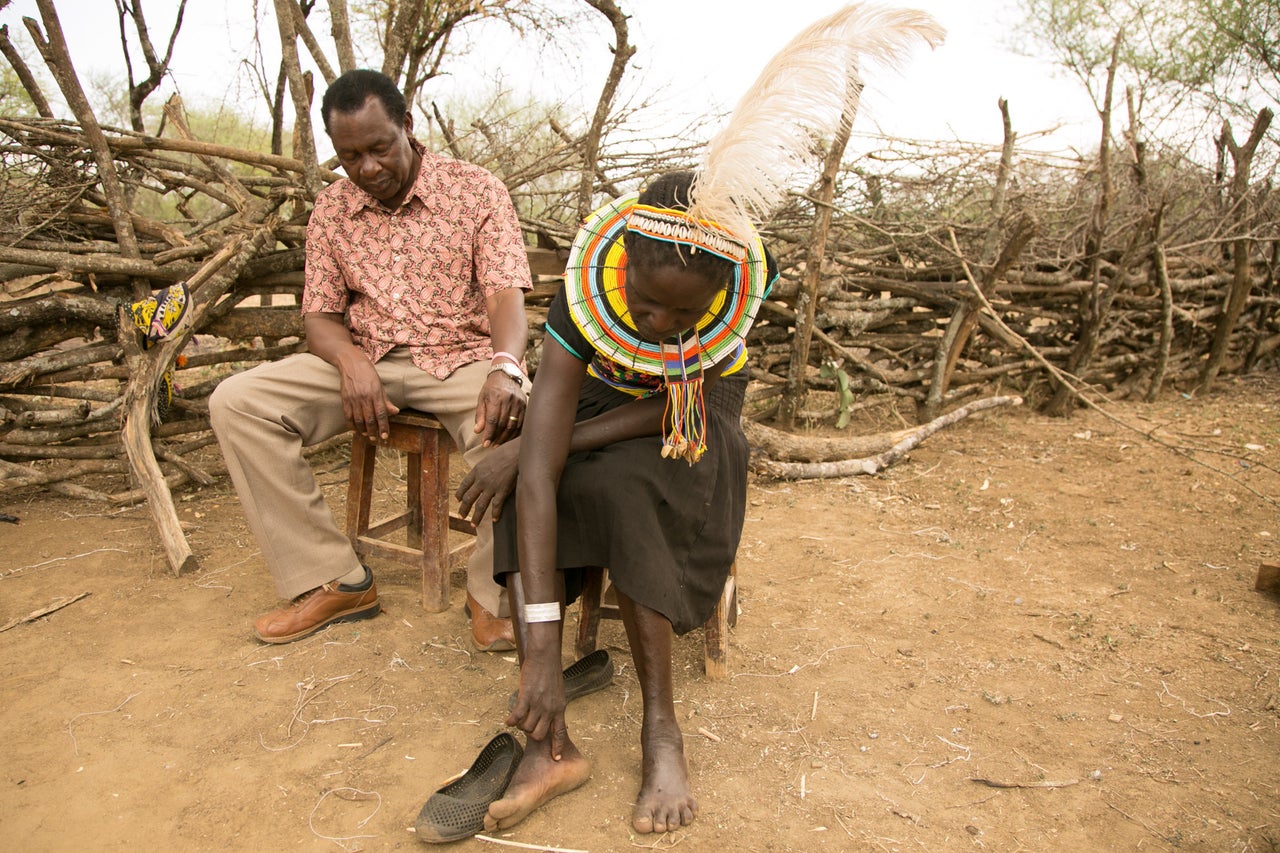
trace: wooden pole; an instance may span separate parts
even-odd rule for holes
[[[814,322],[832,218],[832,202],[835,196],[836,177],[848,143],[860,100],[862,85],[855,68],[849,67],[846,82],[848,92],[835,135],[825,153],[816,199],[816,209],[807,256],[803,283],[799,292],[791,357],[778,415],[779,425],[792,429],[808,388],[807,376]]]
[[[1239,236],[1231,243],[1233,267],[1232,282],[1215,329],[1212,345],[1201,375],[1198,390],[1202,393],[1208,391],[1226,358],[1231,335],[1248,300],[1253,284],[1250,259],[1251,248],[1254,241],[1249,237],[1248,183],[1252,159],[1274,116],[1270,108],[1263,108],[1256,117],[1249,139],[1242,145],[1237,145],[1232,137],[1229,125],[1224,125],[1223,135],[1232,158],[1234,172],[1230,188],[1230,197]]]
[[[1020,220],[1005,250],[998,258],[996,254],[1016,139],[1013,129],[1007,101],[1001,97],[998,102],[1003,128],[1003,146],[990,208],[991,220],[984,242],[980,263],[985,266],[981,287],[983,295],[990,298],[998,282],[1036,232],[1034,221]],[[928,421],[938,416],[955,367],[978,321],[981,309],[977,300],[972,298],[958,304],[936,349],[928,391],[921,409],[921,420]]]

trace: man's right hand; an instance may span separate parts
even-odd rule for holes
[[[389,438],[389,417],[400,411],[388,398],[380,378],[372,362],[358,349],[339,358],[338,367],[341,379],[341,397],[344,415],[354,431],[362,434],[371,441]]]
[[[389,437],[389,418],[400,410],[388,398],[377,371],[367,355],[355,345],[341,313],[308,312],[304,316],[304,325],[309,351],[337,368],[341,383],[340,392],[344,415],[351,428],[372,441]]]

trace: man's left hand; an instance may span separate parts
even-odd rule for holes
[[[520,433],[527,403],[527,397],[522,385],[501,371],[494,371],[489,374],[480,392],[475,421],[474,432],[483,434],[483,446],[502,444]]]

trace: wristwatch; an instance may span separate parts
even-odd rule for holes
[[[489,374],[500,371],[505,374],[516,382],[522,390],[526,390],[526,384],[529,381],[518,365],[503,360],[502,362],[493,364],[490,369]]]

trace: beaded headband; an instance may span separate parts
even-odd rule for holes
[[[747,258],[748,250],[747,243],[713,221],[693,219],[684,211],[639,204],[634,204],[627,218],[627,231],[654,239],[689,246],[695,251],[704,250],[738,263],[743,262]]]

